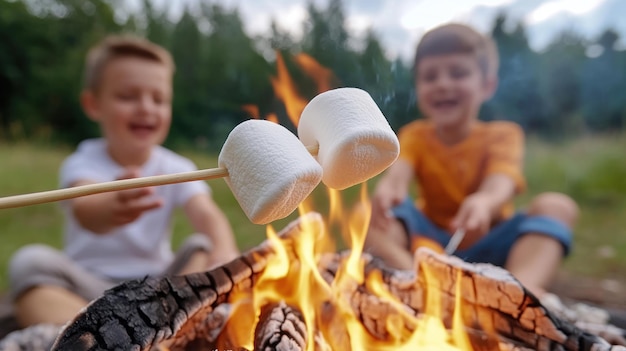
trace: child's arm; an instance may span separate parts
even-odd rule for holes
[[[154,188],[140,188],[135,189],[91,195],[78,198],[71,201],[71,208],[78,222],[85,228],[97,234],[105,234],[117,227],[131,223],[141,216],[145,212],[160,207],[162,204],[161,200],[151,197]],[[130,169],[119,179],[125,179],[137,177],[139,175],[136,170]],[[70,186],[79,186],[94,183],[90,181],[84,180],[76,182]]]
[[[467,236],[466,245],[470,245],[477,240],[489,230],[492,221],[499,213],[503,205],[512,199],[515,193],[515,181],[507,175],[503,174],[492,174],[483,180],[478,190],[465,199],[451,224],[453,230],[461,228],[465,229],[468,234]]]
[[[208,268],[213,267],[217,265],[226,263],[239,256],[239,251],[236,244],[231,226],[226,216],[208,194],[199,194],[192,197],[184,206],[184,210],[194,229],[198,232],[208,235],[214,245],[213,250],[210,255],[210,263]]]
[[[460,247],[470,245],[488,232],[493,221],[505,204],[512,199],[515,194],[523,190],[525,184],[522,171],[524,148],[524,137],[523,130],[518,125],[508,122],[493,122],[490,126],[492,132],[488,141],[486,172],[487,176],[483,179],[477,191],[466,198],[461,205],[457,214],[451,223],[452,229],[464,228],[468,234]]]
[[[408,193],[409,185],[413,177],[413,170],[411,165],[402,159],[398,159],[385,173],[377,184],[372,201],[372,209],[371,226],[381,229],[386,228],[391,218],[390,213],[391,209],[405,200]]]

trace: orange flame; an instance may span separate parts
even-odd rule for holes
[[[277,115],[275,113],[271,113],[266,116],[266,120],[273,122],[278,124],[279,122]]]
[[[277,77],[270,77],[275,96],[284,103],[287,114],[293,125],[297,127],[299,122],[300,116],[308,101],[299,95],[297,86],[289,74],[284,58],[278,51],[276,57]],[[332,82],[336,79],[332,71],[318,63],[315,59],[305,53],[301,53],[295,56],[295,62],[301,68],[303,72],[315,82],[316,86],[316,91],[318,94],[331,89],[333,87]],[[240,107],[253,118],[258,119],[260,115],[258,106],[251,104],[247,104]],[[265,116],[265,118],[275,123],[279,122],[277,115],[273,112]]]
[[[271,225],[267,229],[267,236],[275,254],[267,258],[266,268],[254,285],[250,295],[240,294],[231,296],[231,303],[237,307],[230,320],[236,320],[237,328],[231,328],[229,338],[236,341],[236,345],[252,350],[254,338],[253,334],[262,306],[282,301],[301,310],[307,329],[307,340],[306,351],[325,350],[432,350],[473,350],[465,331],[461,314],[460,295],[460,284],[462,277],[459,271],[456,279],[455,306],[452,318],[452,332],[443,324],[442,309],[442,297],[436,289],[427,289],[425,305],[426,310],[416,316],[396,297],[387,290],[380,272],[371,273],[365,278],[363,261],[361,256],[369,218],[358,213],[353,213],[348,216],[330,215],[336,220],[343,218],[350,233],[351,253],[340,262],[338,270],[330,285],[324,278],[318,268],[323,253],[329,251],[320,248],[332,241],[327,225],[311,220],[306,214],[310,205],[306,202],[300,205],[301,232],[286,242],[279,238]],[[364,288],[397,313],[390,313],[385,322],[387,337],[381,341],[368,332],[353,309],[351,298],[360,286]],[[436,274],[422,267],[419,272],[424,275],[426,286],[438,286]],[[333,204],[331,211],[341,211],[341,193],[332,189],[329,194]],[[367,197],[367,185],[362,185],[359,201],[369,210],[370,203]]]
[[[258,106],[251,104],[248,104],[241,106],[241,109],[253,118],[258,120],[260,115]]]
[[[308,101],[300,96],[298,93],[297,87],[290,76],[283,58],[281,54],[277,52],[276,62],[277,66],[277,77],[272,77],[271,81],[276,97],[284,102],[287,113],[292,123],[296,126],[298,125],[300,115]]]
[[[332,85],[331,84],[335,77],[332,71],[318,63],[314,58],[304,53],[299,53],[295,58],[298,64],[308,76],[312,78],[316,84],[318,94],[331,89]]]

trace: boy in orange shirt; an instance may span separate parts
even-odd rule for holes
[[[524,137],[521,128],[512,122],[500,121],[486,123],[478,120],[479,109],[495,92],[497,84],[498,56],[494,42],[465,25],[450,24],[436,28],[425,34],[416,50],[414,67],[418,105],[427,119],[410,122],[399,131],[401,149],[399,158],[378,182],[372,201],[372,216],[366,243],[367,250],[396,268],[407,269],[412,267],[412,252],[420,245],[446,246],[453,232],[459,229],[465,230],[466,234],[455,255],[469,262],[486,262],[505,267],[526,287],[540,298],[571,244],[571,229],[578,215],[578,208],[574,201],[561,193],[546,193],[534,197],[526,211],[514,213],[513,197],[525,189],[523,170]],[[415,179],[421,197],[415,202],[408,198],[410,184]]]

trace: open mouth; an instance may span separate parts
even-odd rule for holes
[[[459,103],[459,99],[446,99],[444,100],[439,100],[434,102],[433,105],[436,109],[448,109],[456,107]]]
[[[142,135],[146,135],[152,133],[156,130],[156,125],[149,124],[135,123],[131,123],[129,127],[131,131],[133,134]]]

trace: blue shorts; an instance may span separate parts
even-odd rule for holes
[[[471,247],[464,250],[458,250],[453,254],[468,262],[477,263],[489,263],[503,267],[511,249],[516,240],[527,233],[541,233],[553,238],[562,244],[565,256],[570,253],[572,242],[571,230],[562,223],[552,218],[544,216],[530,216],[519,211],[511,218],[496,225],[481,239]],[[394,216],[403,223],[409,234],[409,238],[421,236],[433,240],[443,247],[447,245],[451,237],[450,233],[436,225],[416,208],[412,200],[409,198],[393,209]]]

